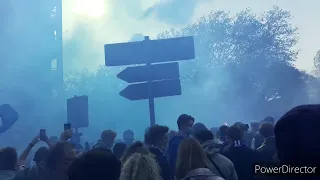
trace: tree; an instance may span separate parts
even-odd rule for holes
[[[167,31],[159,34],[159,38],[168,38],[192,35],[195,39],[196,60],[180,64],[183,96],[165,98],[156,100],[156,111],[157,123],[164,124],[172,127],[176,126],[176,117],[182,113],[188,113],[192,114],[203,122],[210,126],[223,124],[221,121],[259,120],[268,115],[278,116],[293,106],[308,101],[308,93],[305,85],[306,73],[300,71],[291,65],[295,60],[298,52],[292,48],[297,42],[297,29],[290,24],[290,13],[279,8],[275,7],[261,15],[255,15],[248,8],[235,16],[222,11],[213,12],[209,15],[201,18],[195,23],[179,30]],[[125,99],[117,95],[124,87],[120,80],[115,79],[119,68],[110,68],[100,67],[96,73],[91,73],[84,71],[74,76],[70,76],[66,82],[67,91],[70,96],[81,93],[89,95],[90,111],[93,119],[102,125],[101,121],[106,120],[109,127],[119,128],[121,122],[124,128],[132,127],[141,131],[148,125],[148,118],[147,105],[145,101],[129,102]],[[211,121],[215,117],[219,122]]]
[[[314,58],[314,64],[315,68],[314,73],[317,77],[320,77],[320,50],[318,50]]]
[[[247,119],[256,119],[261,118],[269,113],[275,115],[279,115],[284,111],[295,105],[307,100],[307,93],[304,88],[303,73],[298,70],[291,65],[295,61],[298,52],[292,48],[297,42],[297,29],[290,24],[290,13],[275,6],[274,8],[260,16],[255,15],[248,9],[232,17],[227,13],[221,11],[213,12],[208,17],[203,17],[194,24],[180,30],[173,30],[165,32],[159,35],[159,38],[177,37],[181,36],[192,35],[195,37],[196,56],[196,61],[188,66],[183,67],[191,72],[187,78],[195,80],[197,84],[203,84],[207,81],[212,81],[217,82],[218,86],[212,87],[212,92],[220,94],[217,105],[215,105],[214,109],[220,108],[221,110],[220,116],[224,117],[228,114],[232,115],[227,119],[234,119],[240,117]],[[235,110],[237,113],[226,113],[230,108]],[[226,106],[222,109],[218,106]]]

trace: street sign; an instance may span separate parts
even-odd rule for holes
[[[104,46],[105,54],[105,66],[116,66],[129,65],[146,64],[142,66],[128,67],[117,75],[118,78],[130,83],[137,83],[128,85],[128,86],[118,94],[130,100],[137,100],[148,99],[149,101],[150,124],[155,126],[155,117],[154,98],[170,96],[181,95],[181,86],[179,76],[179,66],[178,62],[171,62],[174,61],[195,59],[194,40],[192,36],[188,37],[175,38],[158,40],[149,40],[149,36],[146,36],[144,41],[112,44],[107,44]],[[163,63],[161,64],[153,64],[155,63]]]
[[[195,58],[194,41],[193,36],[188,37],[172,38],[168,39],[154,40],[143,41],[123,43],[109,44],[104,45],[105,55],[105,66],[119,66],[126,65],[141,64],[154,63],[175,61],[184,60],[190,60]]]
[[[152,74],[151,75],[151,79],[154,81],[158,80],[173,79],[179,79],[179,66],[178,62],[172,62],[174,63],[155,64],[150,66]],[[144,82],[148,81],[149,77],[149,67],[145,65],[146,66],[141,66],[129,67],[120,72],[117,76],[120,79],[125,81],[129,83]]]
[[[128,85],[125,89],[120,92],[120,95],[130,100],[139,100],[153,98],[157,98],[161,97],[172,96],[181,95],[181,87],[180,80],[178,79],[174,79],[170,80],[156,81],[152,82],[152,91],[150,95],[148,92],[148,83],[141,83]]]

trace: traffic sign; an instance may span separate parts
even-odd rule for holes
[[[157,63],[161,62],[165,62],[195,59],[194,41],[193,36],[188,37],[172,38],[168,39],[154,40],[143,41],[123,43],[109,44],[104,45],[105,57],[105,66],[117,66],[138,64]]]
[[[120,95],[130,100],[139,100],[152,98],[156,98],[170,96],[181,95],[181,87],[180,80],[178,79],[174,79],[170,80],[156,81],[152,82],[152,90],[151,94],[149,94],[148,89],[148,83],[144,83],[132,84],[128,86],[123,90],[120,93]]]
[[[178,79],[179,77],[179,66],[178,62],[172,62],[174,63],[155,64],[150,66],[152,74],[149,77],[149,67],[145,65],[146,66],[141,66],[129,67],[120,72],[117,76],[120,79],[125,81],[129,83],[144,82],[148,81],[150,77],[153,81],[157,80],[174,79]]]
[[[158,40],[150,40],[148,36],[146,36],[144,41],[112,44],[107,44],[104,46],[105,54],[105,66],[116,66],[129,65],[146,64],[143,66],[128,67],[117,75],[118,78],[130,83],[135,83],[140,82],[137,84],[131,84],[119,93],[122,96],[130,100],[137,100],[148,99],[149,101],[150,124],[155,126],[155,121],[154,98],[170,96],[181,95],[181,86],[179,76],[179,66],[178,62],[168,63],[162,63],[164,62],[169,62],[183,60],[195,59],[194,41],[193,36]],[[156,63],[161,63],[163,64],[153,64]]]

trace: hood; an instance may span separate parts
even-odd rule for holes
[[[219,152],[223,144],[223,142],[219,140],[215,139],[214,140],[210,140],[203,143],[202,146],[206,153],[211,154],[209,155],[215,154]]]

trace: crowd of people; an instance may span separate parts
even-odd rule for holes
[[[204,124],[197,122],[192,116],[184,114],[180,115],[177,120],[178,132],[172,131],[167,126],[155,125],[146,129],[143,141],[134,141],[134,133],[130,130],[124,131],[123,140],[117,140],[117,133],[111,130],[106,130],[101,133],[101,137],[95,145],[91,146],[87,143],[82,147],[70,142],[73,133],[71,129],[65,130],[59,138],[40,138],[36,136],[19,156],[14,148],[8,147],[0,149],[0,180],[175,180],[242,180],[265,179],[320,179],[315,175],[306,173],[302,176],[298,173],[290,173],[283,176],[279,174],[267,174],[255,171],[255,165],[266,166],[273,166],[290,165],[296,167],[305,166],[316,167],[320,161],[320,134],[318,130],[320,126],[320,105],[302,105],[292,109],[276,121],[270,116],[261,121],[253,122],[249,125],[237,121],[231,126],[223,125],[218,128],[208,129]],[[40,147],[32,157],[35,164],[31,166],[27,159],[33,147],[41,140],[47,144],[47,147]]]

